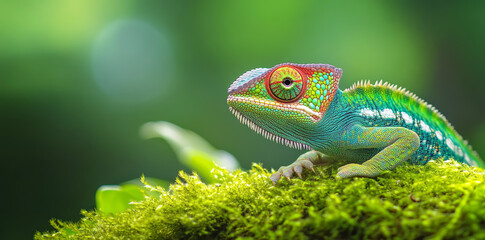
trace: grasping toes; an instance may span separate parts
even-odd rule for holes
[[[280,167],[278,171],[276,173],[272,174],[270,178],[274,186],[279,181],[282,176],[284,176],[288,181],[292,177],[295,172],[297,174],[299,178],[301,178],[301,174],[304,168],[308,169],[314,172],[313,165],[314,164],[310,161],[305,159],[299,159],[290,165]]]

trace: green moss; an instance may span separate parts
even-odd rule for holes
[[[282,181],[274,188],[269,179],[270,173],[255,164],[250,172],[238,171],[230,173],[221,169],[215,170],[219,184],[205,185],[197,175],[188,175],[182,172],[176,183],[172,185],[170,191],[147,186],[148,190],[161,192],[160,197],[147,196],[145,200],[137,203],[125,211],[114,215],[103,214],[96,211],[82,211],[83,217],[78,223],[69,223],[58,221],[51,221],[56,232],[36,233],[36,239],[66,238],[79,239],[93,238],[160,239],[224,239],[228,238],[289,239],[311,239],[315,238],[342,239],[350,238],[379,239],[409,239],[430,237],[434,238],[459,239],[472,236],[477,239],[485,239],[485,170],[459,164],[453,161],[443,162],[439,161],[420,166],[405,164],[374,179],[366,178],[335,180],[336,169],[327,167],[316,168],[318,174],[306,173],[303,180]]]

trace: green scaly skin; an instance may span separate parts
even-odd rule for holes
[[[313,171],[313,165],[342,161],[349,163],[338,170],[337,177],[346,178],[355,176],[368,177],[377,176],[386,170],[391,170],[406,160],[414,164],[426,164],[430,159],[441,158],[452,158],[463,163],[484,168],[485,164],[442,115],[433,107],[406,90],[387,83],[378,82],[373,85],[363,81],[343,91],[337,87],[343,70],[327,64],[288,64],[279,64],[271,69],[262,68],[254,69],[240,76],[230,87],[227,101],[232,112],[244,123],[257,132],[268,138],[295,148],[311,150],[301,155],[293,164],[282,167],[270,177],[274,184],[283,176],[289,179],[296,173],[300,178],[304,167]]]

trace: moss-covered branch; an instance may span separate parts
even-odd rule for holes
[[[213,239],[240,238],[277,239],[300,239],[317,238],[340,239],[352,238],[377,239],[393,238],[408,239],[430,237],[456,239],[473,236],[477,239],[485,239],[485,179],[484,170],[461,165],[453,161],[430,163],[425,166],[404,165],[375,179],[359,178],[335,180],[335,169],[322,167],[316,168],[317,174],[306,174],[303,180],[282,181],[274,188],[269,179],[269,173],[256,164],[250,172],[238,171],[230,173],[221,169],[215,171],[220,184],[205,185],[196,175],[180,174],[179,180],[171,186],[169,191],[148,186],[148,190],[161,192],[160,198],[147,195],[146,200],[133,204],[133,207],[119,214],[108,215],[93,211],[83,211],[84,218],[77,223],[53,222],[56,232],[38,233],[35,237],[39,239],[62,238],[84,239],[89,238],[166,239],[193,239],[204,238]]]

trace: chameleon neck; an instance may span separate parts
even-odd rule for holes
[[[358,116],[354,112],[345,97],[342,91],[339,89],[336,93],[332,102],[328,108],[324,116],[316,126],[316,129],[313,134],[309,144],[312,148],[330,155],[338,155],[338,152],[333,152],[341,147],[342,147],[342,132],[350,126],[352,126],[357,123]]]

